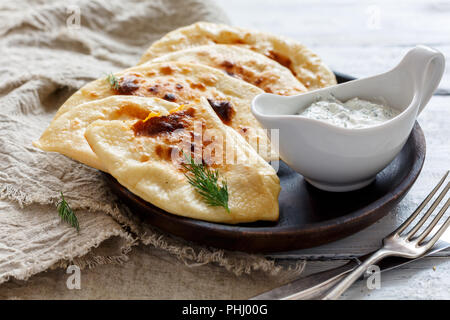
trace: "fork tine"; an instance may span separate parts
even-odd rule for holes
[[[428,250],[439,240],[442,235],[447,229],[450,225],[450,217],[448,217],[444,224],[440,227],[440,228],[425,245],[426,250]]]
[[[407,238],[408,239],[415,235],[416,233],[423,225],[428,219],[432,213],[436,208],[442,200],[450,188],[450,182],[449,182],[442,191],[430,207],[425,214],[418,222],[408,233],[406,236]]]
[[[407,220],[396,230],[393,232],[399,234],[405,230],[418,215],[431,199],[439,189],[449,174],[448,170],[444,176],[443,176],[439,182],[430,193],[422,202],[419,206]]]
[[[417,238],[417,242],[420,244],[429,234],[437,224],[442,217],[445,213],[450,205],[450,198],[449,198],[444,205],[440,210],[439,212],[432,221],[427,227],[421,235]]]

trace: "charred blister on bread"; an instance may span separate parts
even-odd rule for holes
[[[188,109],[172,113],[168,115],[164,116],[156,116],[149,119],[139,120],[132,126],[135,136],[154,136],[162,134],[167,134],[179,129],[183,129],[189,126],[189,125],[196,111],[192,108],[188,108]]]
[[[228,125],[230,125],[232,121],[232,119],[235,113],[235,111],[231,103],[231,102],[224,100],[226,101],[219,101],[211,99],[207,99],[210,105],[222,121],[224,123]]]
[[[203,82],[211,84],[218,80],[213,76],[201,77],[198,82],[193,82],[189,79],[176,81],[169,79],[162,81],[160,79],[152,81],[152,78],[144,78],[139,74],[136,73],[120,77],[118,87],[115,94],[128,95],[132,95],[148,97],[158,97],[171,102],[175,102],[183,104],[189,104],[196,95],[192,90],[206,92],[206,86]],[[207,98],[208,102],[218,116],[225,124],[230,125],[232,121],[235,111],[230,101],[224,99],[218,100],[215,98]],[[175,69],[169,66],[164,66],[158,69],[166,75],[172,74]],[[186,81],[189,86],[184,86],[179,82]],[[227,65],[233,65],[229,61]]]

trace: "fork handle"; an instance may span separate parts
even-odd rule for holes
[[[350,273],[340,282],[327,293],[322,299],[325,300],[335,300],[339,298],[349,287],[363,275],[370,266],[375,264],[382,259],[390,255],[389,251],[383,248],[373,253],[371,256],[370,256]]]

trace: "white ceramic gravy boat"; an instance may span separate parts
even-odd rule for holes
[[[386,167],[398,154],[407,140],[417,117],[431,98],[441,79],[445,68],[445,60],[443,54],[434,49],[423,46],[418,46],[408,52],[400,63],[392,70],[382,74],[329,87],[294,96],[280,96],[266,93],[256,96],[252,102],[252,113],[265,129],[279,129],[279,147],[280,157],[292,168],[304,176],[307,181],[318,188],[329,191],[347,191],[359,189],[371,183],[375,178],[376,174]],[[379,125],[364,128],[352,129],[339,127],[317,120],[295,115],[313,103],[318,96],[329,96],[330,93],[343,102],[355,97],[376,102],[382,97],[387,105],[400,111],[399,115]]]

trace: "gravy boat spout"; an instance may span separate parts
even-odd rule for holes
[[[429,101],[437,87],[443,75],[445,64],[444,56],[436,50],[423,46],[419,46],[409,51],[402,60],[394,69],[382,74],[348,82],[294,96],[280,96],[266,93],[256,96],[252,102],[252,113],[265,129],[279,129],[279,141],[272,141],[273,145],[278,145],[280,156],[289,166],[304,176],[307,181],[318,188],[329,191],[349,191],[361,188],[371,183],[379,172],[391,162],[401,150],[412,130],[417,116]],[[297,115],[320,97],[327,98],[330,94],[342,102],[356,97],[373,102],[380,102],[400,112],[397,116],[378,125],[354,129],[340,127],[321,121]]]

